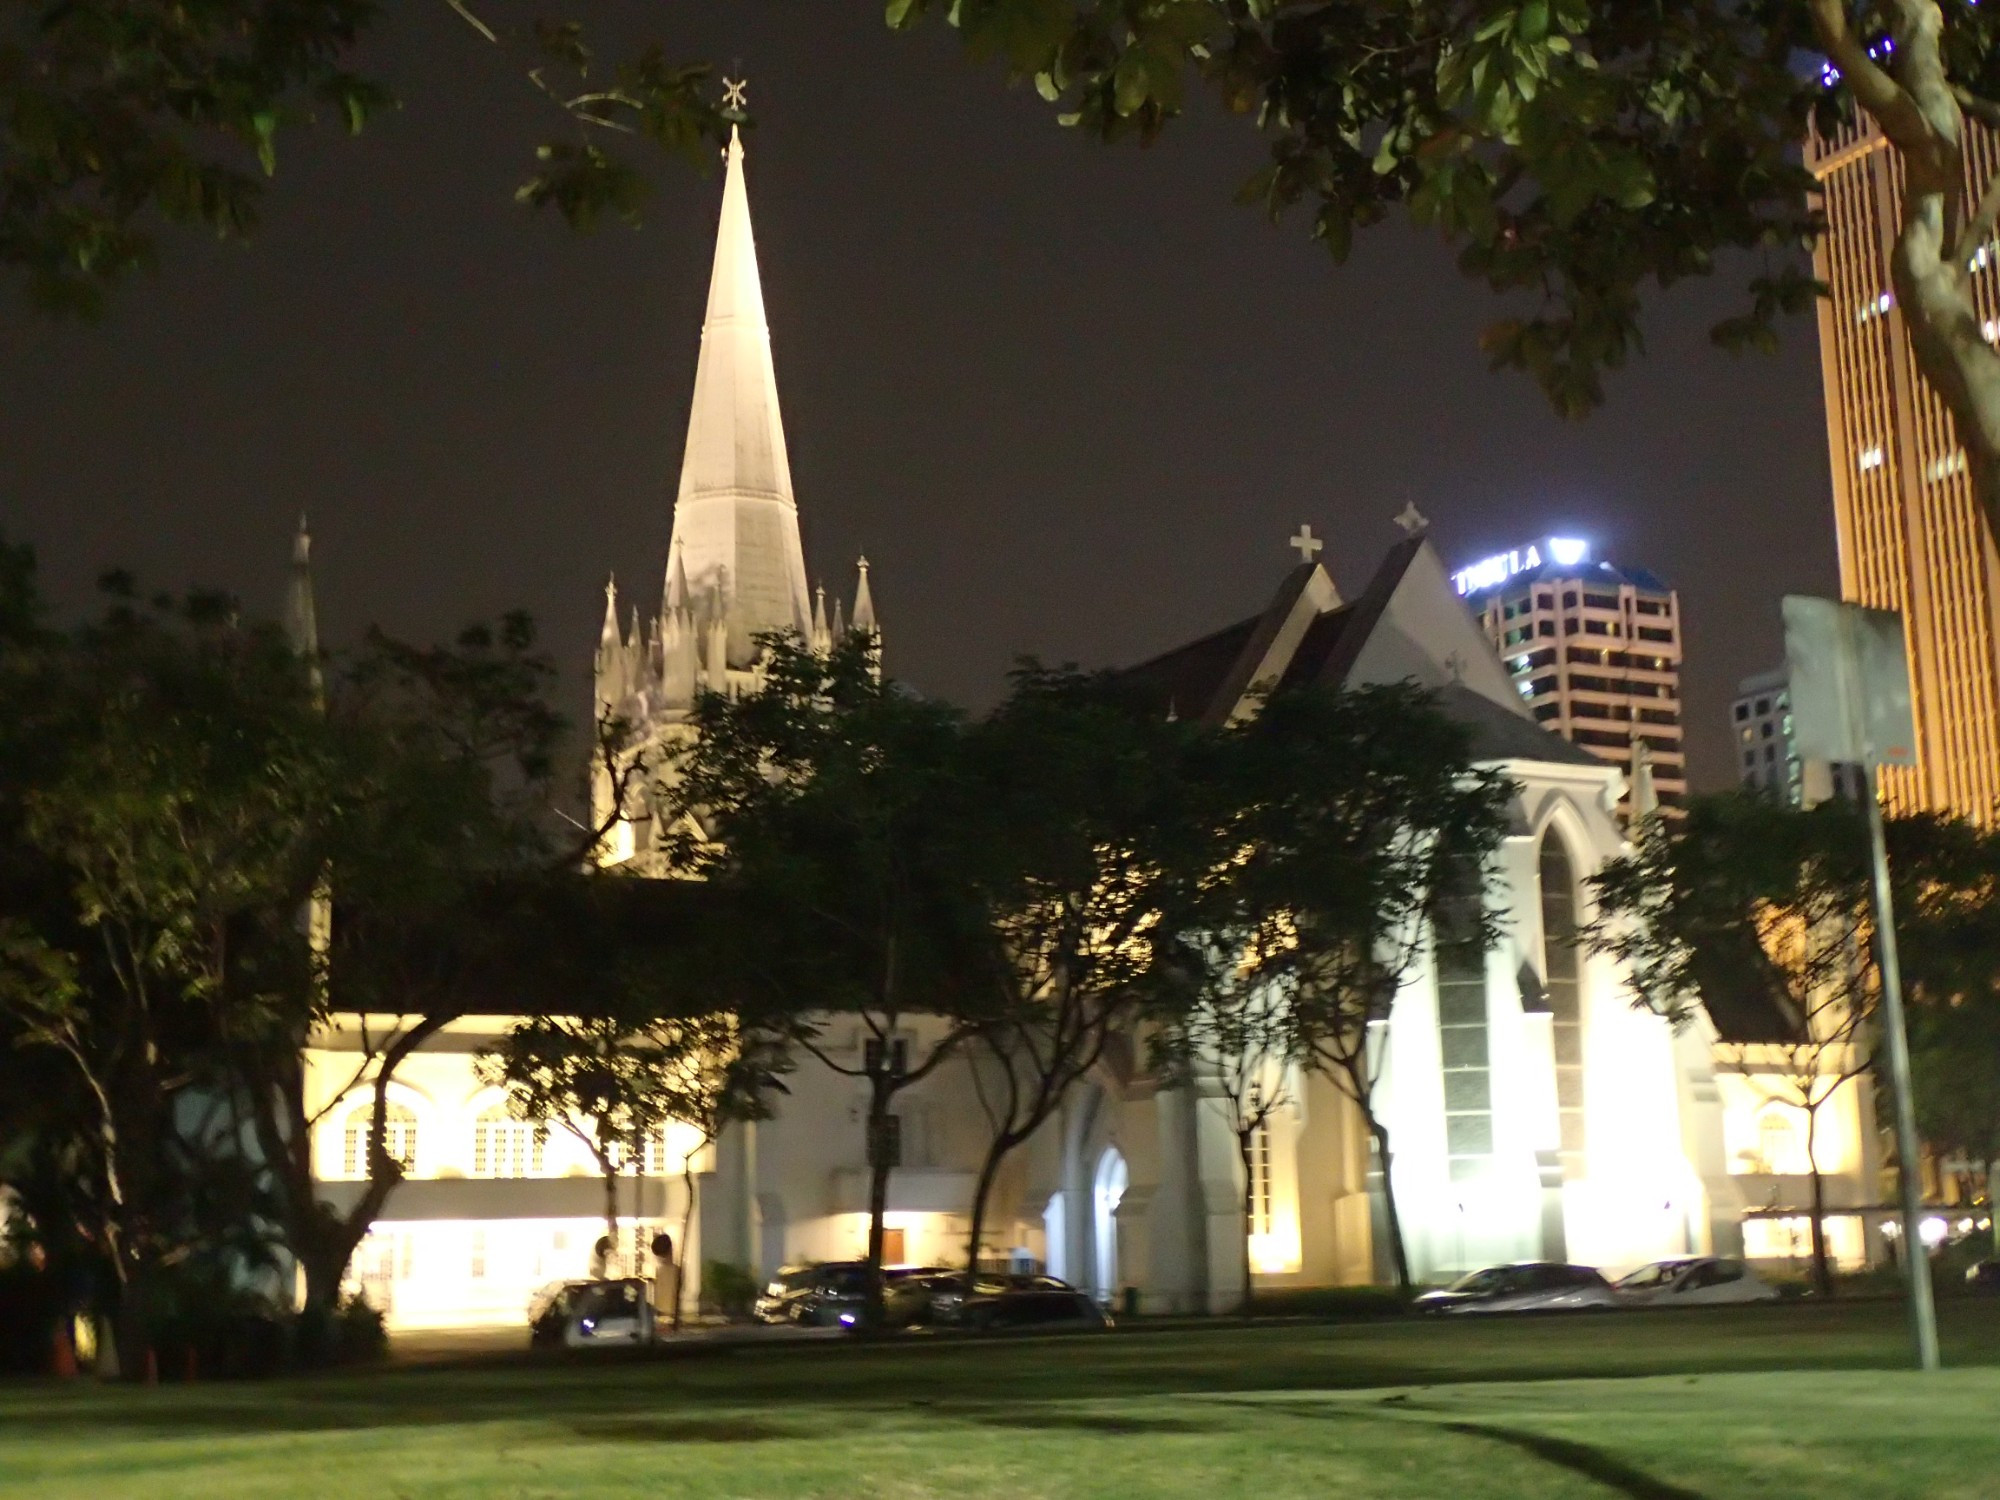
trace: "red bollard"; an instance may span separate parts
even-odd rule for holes
[[[53,1330],[51,1374],[57,1379],[70,1379],[77,1377],[78,1369],[75,1351],[69,1329],[66,1323],[59,1321]]]
[[[157,1353],[155,1349],[149,1345],[145,1350],[144,1361],[144,1383],[149,1386],[157,1386],[159,1382],[159,1367]]]

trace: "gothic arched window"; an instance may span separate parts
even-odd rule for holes
[[[406,1173],[413,1171],[416,1160],[418,1126],[416,1114],[405,1105],[392,1101],[386,1104],[384,1119],[384,1144],[387,1154],[401,1164]],[[373,1102],[359,1105],[348,1114],[344,1125],[342,1174],[349,1179],[365,1179],[367,1175],[367,1143],[373,1115]]]
[[[1543,834],[1538,867],[1547,995],[1552,1015],[1562,1160],[1566,1179],[1580,1177],[1584,1169],[1585,1133],[1582,1016],[1582,959],[1575,869],[1562,836],[1553,824]]]

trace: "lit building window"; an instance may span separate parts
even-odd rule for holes
[[[1874,445],[1862,451],[1859,456],[1858,465],[1861,471],[1866,472],[1882,467],[1885,461],[1884,449],[1879,445]]]
[[[482,1178],[517,1178],[539,1176],[544,1173],[546,1128],[537,1123],[514,1118],[502,1108],[496,1107],[485,1111],[475,1122],[472,1176]]]
[[[1796,1175],[1808,1172],[1801,1132],[1787,1110],[1778,1105],[1766,1109],[1759,1118],[1755,1165],[1764,1172],[1781,1175]]]
[[[414,1170],[417,1146],[417,1118],[409,1108],[392,1101],[387,1104],[384,1117],[384,1146],[388,1155],[402,1165],[406,1173]],[[372,1122],[373,1106],[372,1102],[359,1105],[347,1115],[343,1137],[343,1176],[360,1181],[367,1177],[368,1137]]]
[[[1482,1176],[1494,1151],[1484,944],[1478,938],[1481,886],[1478,870],[1468,870],[1464,882],[1469,889],[1442,902],[1434,926],[1437,1005],[1442,1058],[1447,1152],[1453,1182]]]
[[[1966,468],[1966,456],[1961,449],[1943,458],[1935,460],[1925,467],[1925,481],[1935,483],[1964,472]]]
[[[1270,1125],[1267,1119],[1259,1122],[1252,1132],[1249,1147],[1249,1188],[1250,1232],[1254,1234],[1270,1234],[1273,1225],[1272,1196],[1272,1147]]]
[[[1545,985],[1551,1014],[1564,1177],[1574,1180],[1584,1175],[1585,1130],[1582,1019],[1582,965],[1573,863],[1558,831],[1552,825],[1544,835],[1538,869],[1546,969]]]

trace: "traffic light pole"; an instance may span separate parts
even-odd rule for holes
[[[1894,1129],[1899,1170],[1901,1246],[1908,1285],[1909,1316],[1918,1367],[1926,1372],[1939,1369],[1940,1360],[1930,1263],[1922,1235],[1922,1181],[1898,950],[1884,828],[1874,765],[1863,763],[1861,770],[1871,849],[1875,919],[1882,988],[1878,1033],[1887,1059],[1894,1109]]]

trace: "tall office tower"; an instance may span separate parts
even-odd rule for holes
[[[1834,796],[1858,798],[1861,786],[1855,767],[1801,758],[1797,748],[1791,710],[1788,667],[1780,667],[1741,680],[1732,708],[1732,728],[1736,741],[1739,782],[1746,788],[1765,792],[1793,806],[1813,806]]]
[[[1903,614],[1908,641],[1918,760],[1914,767],[1882,772],[1885,801],[1894,810],[1936,809],[1992,823],[2000,803],[2000,558],[1979,514],[1950,416],[1919,374],[1891,286],[1890,257],[1898,225],[1902,175],[1897,158],[1872,125],[1807,144],[1807,161],[1820,183],[1829,230],[1815,252],[1815,272],[1832,290],[1819,305],[1820,342],[1843,598]],[[1986,245],[1975,254],[1974,292],[1987,339],[2000,338],[2000,253]],[[1968,121],[1967,170],[1977,191],[2000,167],[2000,138]]]
[[[1661,810],[1678,817],[1687,792],[1679,682],[1682,651],[1677,593],[1649,573],[1590,558],[1589,544],[1576,538],[1548,538],[1456,570],[1452,583],[1476,613],[1538,721],[1604,760],[1633,771],[1635,745],[1644,741]]]

